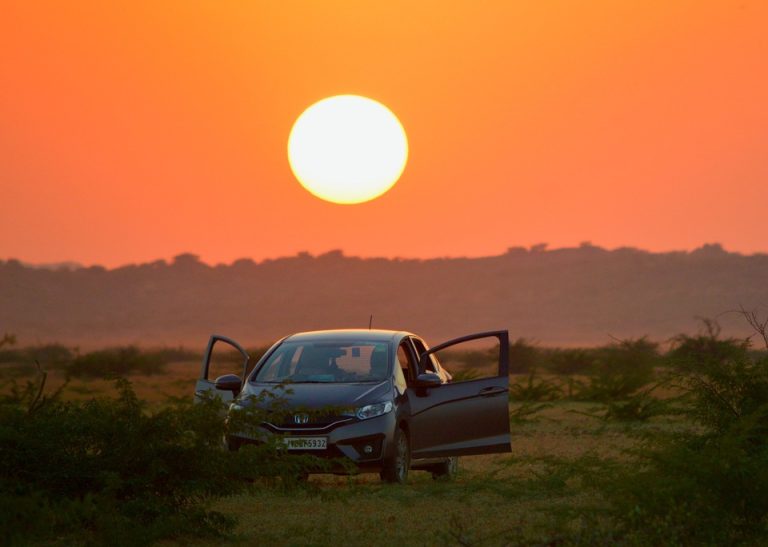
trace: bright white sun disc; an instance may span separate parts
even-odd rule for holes
[[[388,191],[399,179],[405,167],[408,155],[408,141],[403,127],[397,118],[386,106],[372,99],[355,95],[340,95],[324,99],[307,108],[294,123],[288,142],[288,156],[291,169],[298,180],[309,192],[322,199],[336,203],[351,204],[365,202],[376,198]]]

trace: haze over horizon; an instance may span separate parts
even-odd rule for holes
[[[763,312],[768,304],[768,254],[746,256],[728,252],[714,243],[691,252],[653,253],[626,248],[611,251],[591,246],[550,250],[514,248],[502,255],[482,258],[451,258],[427,260],[363,259],[332,252],[314,256],[306,254],[260,262],[241,260],[229,265],[208,266],[189,253],[175,257],[172,262],[158,261],[114,269],[92,268],[51,271],[0,260],[0,328],[16,334],[24,344],[57,341],[92,347],[116,344],[201,346],[213,331],[234,336],[250,344],[267,343],[295,331],[366,326],[371,313],[377,327],[418,332],[433,342],[474,331],[508,328],[514,338],[534,339],[548,345],[600,345],[613,340],[649,336],[659,343],[682,332],[696,331],[701,318],[722,320],[728,336],[752,334],[738,313],[726,313],[743,307]]]

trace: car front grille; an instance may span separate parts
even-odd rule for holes
[[[302,413],[298,413],[287,416],[281,416],[276,420],[263,422],[262,426],[275,433],[282,433],[291,432],[313,434],[327,432],[340,426],[356,420],[350,416],[328,415],[322,415],[314,416]]]

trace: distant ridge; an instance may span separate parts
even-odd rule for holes
[[[202,346],[210,332],[227,333],[250,345],[268,342],[291,332],[323,328],[366,326],[372,312],[375,327],[410,330],[427,336],[432,341],[476,330],[508,328],[513,338],[524,337],[546,345],[590,345],[607,343],[611,336],[622,338],[643,336],[662,341],[679,332],[695,332],[698,318],[718,318],[728,335],[745,335],[749,332],[736,314],[722,313],[742,307],[768,309],[768,254],[743,255],[726,251],[718,244],[708,244],[692,251],[654,253],[631,248],[608,250],[585,243],[579,247],[547,250],[545,245],[511,248],[503,255],[479,258],[398,259],[346,257],[340,250],[314,256],[307,254],[258,262],[243,258],[228,265],[207,266],[192,254],[181,254],[170,262],[160,261],[109,269],[98,266],[45,268],[29,266],[15,260],[0,261],[0,332],[16,333],[21,345],[57,341],[87,348],[120,343]]]
[[[83,265],[77,262],[67,261],[68,262],[48,263],[29,263],[21,262],[26,267],[35,269],[56,270],[72,270],[79,269],[83,267]]]

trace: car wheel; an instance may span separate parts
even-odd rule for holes
[[[452,457],[445,461],[431,468],[433,479],[439,479],[444,478],[450,480],[454,478],[458,472],[458,457]]]
[[[403,484],[407,482],[408,474],[410,466],[410,448],[407,435],[402,429],[398,428],[394,436],[395,452],[392,459],[385,461],[384,467],[380,474],[382,480],[389,483],[394,483]]]

